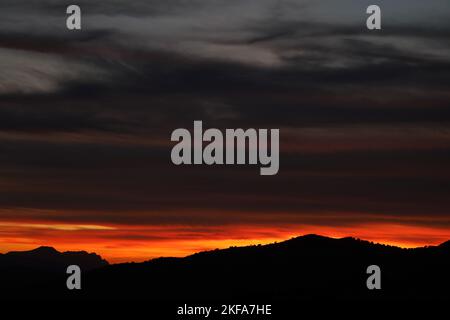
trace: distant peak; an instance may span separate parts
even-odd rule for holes
[[[55,248],[48,246],[41,246],[33,250],[31,250],[31,252],[44,253],[59,253]]]
[[[327,237],[315,234],[307,234],[303,236],[300,236],[300,238],[311,239],[330,239]]]
[[[292,240],[320,240],[331,239],[331,238],[315,234],[307,234],[305,235],[296,237],[291,239]]]

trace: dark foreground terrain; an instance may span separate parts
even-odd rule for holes
[[[194,301],[210,302],[219,301],[273,301],[316,300],[320,299],[369,301],[388,300],[450,300],[450,241],[437,246],[413,249],[404,249],[376,244],[351,238],[334,239],[313,235],[309,235],[269,245],[232,248],[199,253],[183,258],[161,258],[142,263],[110,265],[98,255],[83,252],[61,253],[52,248],[43,247],[27,252],[17,252],[0,255],[1,299],[66,300],[128,300],[179,301],[185,302]],[[82,291],[69,291],[66,287],[66,266],[77,263],[82,269]],[[382,274],[381,279],[382,290],[368,290],[366,286],[366,268],[374,264],[380,266]]]

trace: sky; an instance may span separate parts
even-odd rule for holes
[[[60,250],[93,250],[112,262],[141,261],[160,256],[182,256],[202,250],[277,241],[311,232],[334,237],[351,236],[404,247],[435,245],[450,239],[450,3],[446,0],[375,1],[382,9],[382,31],[369,31],[366,27],[366,9],[374,1],[191,0],[141,1],[109,0],[105,1],[2,0],[0,6],[0,252],[31,249],[40,245],[50,245]],[[192,129],[194,120],[202,120],[204,128],[280,128],[280,170],[276,176],[259,176],[259,166],[175,166],[170,162],[171,132],[178,128]],[[69,31],[66,27],[66,7],[72,3],[82,7],[82,31]]]

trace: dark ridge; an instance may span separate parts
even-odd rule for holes
[[[88,253],[84,251],[72,252],[59,252],[54,247],[42,246],[35,249],[27,251],[15,251],[0,255],[0,270],[11,269],[17,268],[31,270],[35,269],[45,272],[51,272],[59,270],[72,264],[78,265],[85,270],[90,270],[102,267],[108,265],[108,262],[95,253]]]
[[[70,252],[60,253],[51,248],[39,248],[22,254],[33,259],[22,259],[21,263],[27,263],[28,269],[15,268],[1,273],[4,297],[10,299],[24,299],[37,296],[41,299],[125,300],[174,301],[203,301],[220,302],[233,300],[246,301],[273,300],[277,301],[306,300],[326,301],[333,300],[396,300],[411,300],[450,299],[450,250],[449,241],[437,246],[409,249],[383,245],[349,237],[336,239],[315,235],[307,235],[277,243],[239,247],[201,252],[182,258],[160,258],[141,263],[130,263],[109,265],[97,255],[84,252]],[[70,263],[81,264],[88,259],[95,259],[95,267],[83,269],[83,289],[79,291],[68,291],[64,283],[67,277],[65,271],[70,258]],[[367,267],[376,264],[382,269],[382,290],[367,290]],[[64,262],[57,267],[47,267],[47,278],[35,270],[40,261],[37,257],[46,257],[46,263],[58,261],[47,257],[64,257]],[[0,257],[0,268],[4,267],[5,255]]]
[[[447,241],[439,245],[439,247],[448,248],[450,248],[450,240],[448,241]]]

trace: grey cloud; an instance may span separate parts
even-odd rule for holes
[[[450,44],[449,3],[442,1],[382,1],[385,28],[379,36],[365,30],[364,5],[369,2],[330,1],[78,1],[83,9],[83,32],[65,31],[65,2],[47,1],[3,1],[0,5],[0,132],[1,208],[40,208],[39,218],[53,220],[140,223],[217,223],[256,221],[262,217],[228,212],[257,212],[278,219],[277,213],[284,212],[303,222],[307,215],[325,216],[328,212],[341,212],[346,217],[363,212],[377,216],[390,215],[398,219],[430,215],[437,222],[448,214],[448,132],[434,139],[432,132],[446,127],[450,121]],[[199,118],[209,127],[229,128],[244,127],[279,128],[296,134],[281,137],[282,153],[286,141],[297,146],[328,132],[322,140],[322,150],[333,143],[329,138],[355,127],[372,129],[371,138],[378,144],[352,150],[351,139],[342,138],[350,150],[321,152],[300,149],[283,153],[280,175],[261,181],[255,168],[175,167],[170,164],[169,135],[174,128],[191,126]],[[408,126],[415,134],[403,134],[400,142],[383,145],[383,141],[399,136],[385,128]],[[149,140],[148,145],[128,144],[113,138],[126,133],[129,140]],[[80,134],[84,140],[59,138],[58,134]],[[437,143],[427,148],[417,142],[420,138]],[[26,213],[19,217],[3,212],[0,217],[27,219]],[[346,135],[364,135],[364,130],[356,129]],[[113,137],[104,141],[94,140],[99,134]],[[218,206],[228,213],[213,215]],[[305,130],[312,130],[311,138],[304,135]]]

